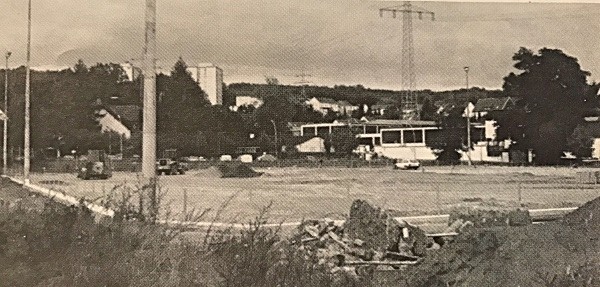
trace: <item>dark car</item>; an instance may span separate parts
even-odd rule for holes
[[[169,175],[184,174],[187,169],[186,164],[169,158],[162,158],[157,161],[156,167],[156,171],[158,175],[164,174]]]

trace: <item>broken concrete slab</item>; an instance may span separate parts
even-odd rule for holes
[[[388,251],[399,252],[404,252],[413,255],[421,256],[425,254],[426,248],[426,236],[423,230],[407,223],[398,221],[392,217],[389,213],[362,200],[355,200],[351,207],[349,215],[344,225],[344,232],[349,238],[363,240],[365,248],[370,248],[382,252]]]

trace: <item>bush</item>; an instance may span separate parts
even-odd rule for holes
[[[29,210],[19,207],[11,209],[0,207],[0,277],[2,286],[255,286],[369,286],[368,282],[356,282],[341,275],[335,276],[317,260],[316,251],[294,245],[280,237],[278,229],[271,229],[264,226],[267,208],[260,212],[258,217],[246,228],[238,232],[228,229],[206,234],[208,238],[205,245],[188,241],[176,230],[142,221],[138,218],[119,220],[103,224],[95,223],[92,215],[86,208],[74,206],[67,207],[49,200],[41,211]]]

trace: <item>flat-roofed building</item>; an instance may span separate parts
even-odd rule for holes
[[[207,63],[203,63],[193,66],[188,66],[187,69],[191,76],[202,89],[206,94],[209,101],[212,105],[223,105],[223,73],[222,69],[213,64]]]

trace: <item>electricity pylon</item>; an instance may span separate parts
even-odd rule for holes
[[[409,119],[414,119],[418,120],[420,117],[420,112],[418,108],[417,96],[415,92],[416,84],[416,76],[414,60],[414,53],[412,21],[413,14],[417,14],[419,19],[422,19],[423,14],[431,15],[431,21],[435,20],[435,13],[412,5],[408,0],[402,4],[403,5],[379,9],[380,15],[382,18],[385,12],[391,12],[394,19],[398,13],[402,13],[402,48],[401,71],[402,80],[401,83],[402,92],[400,118]]]

